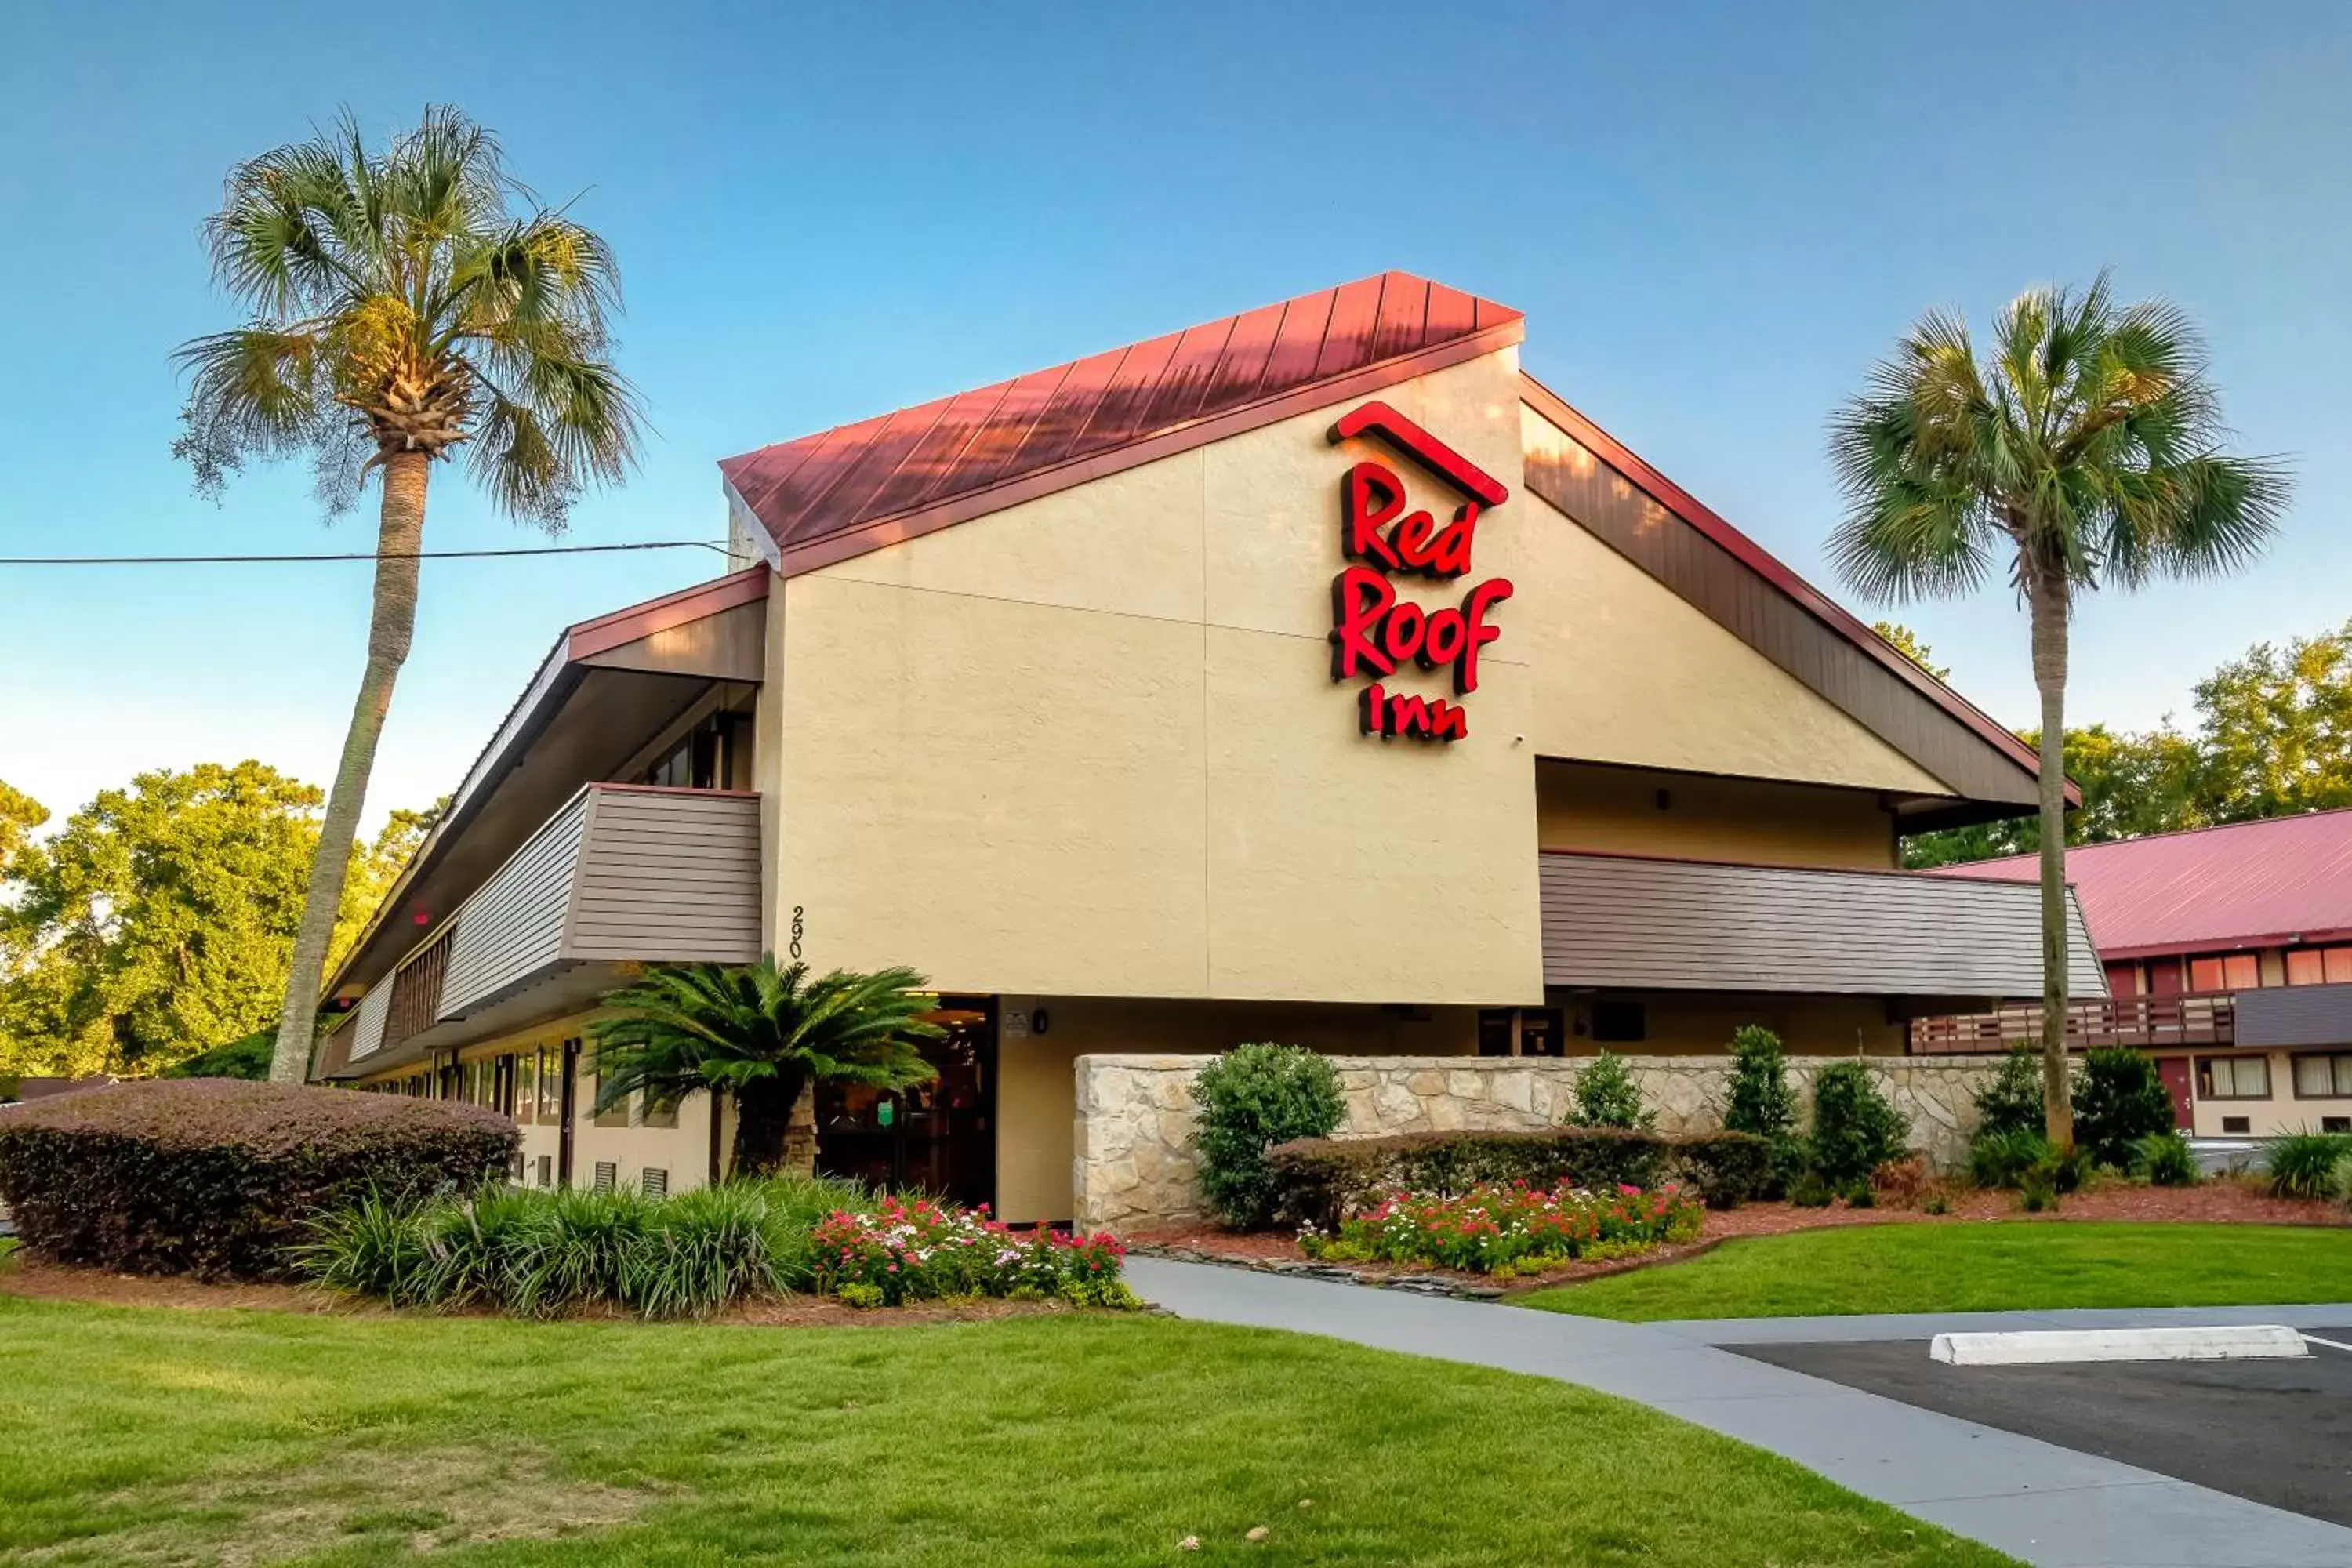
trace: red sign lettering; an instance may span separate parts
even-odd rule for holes
[[[1501,484],[1383,403],[1374,402],[1345,416],[1330,434],[1333,440],[1376,434],[1413,458],[1467,498],[1443,528],[1427,510],[1408,511],[1406,489],[1394,470],[1374,459],[1360,460],[1347,470],[1340,483],[1342,553],[1353,562],[1333,580],[1332,679],[1387,677],[1409,662],[1424,670],[1449,669],[1457,697],[1477,689],[1479,650],[1501,635],[1486,617],[1514,589],[1508,579],[1492,578],[1471,588],[1457,606],[1431,610],[1400,597],[1391,578],[1411,574],[1443,581],[1468,574],[1480,508],[1500,504],[1509,493]],[[1360,728],[1364,734],[1451,742],[1466,736],[1466,711],[1454,702],[1390,691],[1376,679],[1360,693]]]

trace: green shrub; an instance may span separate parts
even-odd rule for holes
[[[2015,1047],[2007,1053],[1994,1079],[1974,1095],[1974,1102],[1979,1113],[1978,1134],[2031,1131],[2041,1136],[2046,1128],[2042,1058],[2038,1050],[2029,1047]]]
[[[1673,1180],[1692,1189],[1709,1208],[1728,1209],[1764,1194],[1773,1184],[1779,1151],[1771,1142],[1746,1131],[1727,1130],[1721,1131],[1685,1134],[1668,1140],[1668,1173]]]
[[[1841,1061],[1822,1070],[1814,1086],[1815,1111],[1811,1139],[1813,1167],[1832,1188],[1846,1192],[1866,1184],[1871,1173],[1883,1163],[1905,1156],[1907,1126],[1876,1087],[1866,1066],[1859,1061]]]
[[[82,1090],[0,1110],[0,1194],[29,1247],[54,1259],[136,1273],[190,1273],[205,1278],[272,1279],[289,1275],[286,1248],[301,1240],[312,1216],[373,1193],[394,1202],[445,1190],[471,1190],[509,1167],[519,1136],[511,1121],[478,1108],[401,1097],[235,1079],[151,1080]]]
[[[2336,1163],[2352,1152],[2352,1135],[2305,1131],[2272,1138],[2265,1151],[2264,1166],[2274,1195],[2313,1199],[2331,1194]]]
[[[2129,1169],[2157,1186],[2194,1186],[2200,1177],[2198,1165],[2186,1136],[2175,1129],[2143,1136],[2134,1143]]]
[[[2120,1170],[2129,1169],[2137,1142],[2175,1129],[2173,1101],[2152,1059],[2129,1047],[2099,1047],[2087,1051],[2071,1093],[2076,1143],[2100,1163]]]
[[[1331,1232],[1343,1218],[1400,1191],[1447,1197],[1518,1184],[1548,1190],[1562,1184],[1604,1193],[1624,1186],[1653,1192],[1671,1181],[1685,1183],[1715,1206],[1727,1206],[1753,1195],[1759,1173],[1769,1168],[1769,1145],[1750,1133],[1719,1132],[1675,1136],[1617,1128],[1561,1128],[1521,1132],[1486,1131],[1402,1134],[1370,1139],[1304,1139],[1278,1145],[1267,1155],[1278,1218]]]
[[[2352,1207],[2352,1152],[2347,1152],[2339,1158],[2333,1168],[2331,1178],[2331,1195],[2341,1204]]]
[[[1568,1124],[1586,1128],[1615,1128],[1647,1131],[1655,1126],[1655,1114],[1643,1106],[1639,1089],[1621,1058],[1603,1048],[1578,1075],[1574,1085],[1575,1107]]]
[[[1981,1128],[1971,1141],[1969,1155],[1969,1178],[1977,1186],[1988,1189],[2016,1188],[2026,1173],[2049,1160],[2052,1148],[2038,1127],[2027,1129]]]
[[[1326,1137],[1340,1124],[1345,1111],[1335,1070],[1324,1057],[1296,1046],[1244,1045],[1213,1059],[1196,1075],[1193,1087],[1198,1120],[1192,1143],[1199,1157],[1199,1182],[1213,1211],[1227,1225],[1244,1229],[1264,1228],[1276,1219],[1276,1188],[1265,1160],[1269,1147],[1294,1140]]]
[[[208,1049],[163,1069],[158,1076],[165,1078],[225,1078],[258,1081],[268,1079],[274,1053],[276,1032],[275,1026]]]
[[[1799,1109],[1798,1097],[1787,1080],[1781,1041],[1773,1031],[1758,1026],[1745,1026],[1735,1032],[1729,1048],[1733,1062],[1722,1122],[1727,1130],[1749,1133],[1765,1139],[1772,1149],[1770,1167],[1759,1195],[1780,1195],[1806,1167],[1811,1155],[1796,1128]]]
[[[2060,1206],[2054,1165],[2046,1162],[2032,1168],[2022,1174],[2019,1186],[2021,1207],[2027,1213],[2053,1212]]]
[[[1788,1201],[1795,1206],[1811,1208],[1828,1207],[1834,1200],[1835,1194],[1818,1171],[1808,1167],[1801,1172],[1788,1190]]]

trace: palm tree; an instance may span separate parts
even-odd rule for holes
[[[808,1104],[818,1082],[848,1082],[893,1091],[938,1076],[915,1042],[940,1038],[945,1031],[922,1016],[939,1005],[919,974],[902,966],[865,974],[836,971],[812,981],[797,961],[780,970],[771,954],[750,965],[730,967],[709,963],[656,969],[604,998],[604,1014],[591,1025],[599,1114],[642,1091],[653,1104],[672,1104],[698,1089],[712,1092],[715,1115],[721,1091],[733,1094],[738,1112],[732,1168],[739,1173],[813,1172],[815,1138]]]
[[[192,463],[199,493],[215,496],[247,459],[310,455],[320,502],[331,518],[352,506],[371,474],[381,475],[380,521],[367,658],[313,859],[273,1056],[272,1078],[297,1080],[308,1070],[323,965],[383,723],[413,637],[427,487],[434,463],[466,447],[470,472],[506,515],[558,532],[584,486],[620,481],[635,457],[639,420],[635,394],[608,362],[607,312],[619,309],[618,279],[605,243],[560,212],[548,210],[505,172],[496,139],[452,108],[430,107],[418,126],[372,151],[348,115],[334,131],[258,155],[229,173],[223,205],[205,225],[216,284],[251,312],[245,326],[190,341],[176,355],[192,382],[175,453]]]
[[[1959,595],[1980,586],[2000,561],[2030,614],[2032,668],[2041,701],[2039,797],[2043,982],[2042,1037],[2045,1125],[2053,1144],[2071,1151],[2074,1131],[2066,1086],[2063,707],[2071,609],[2076,597],[2106,583],[2129,590],[2154,577],[2221,574],[2251,560],[2273,532],[2292,489],[2279,461],[2225,455],[2219,402],[2195,328],[2179,310],[2159,300],[2117,306],[2104,274],[2085,290],[2038,288],[2013,300],[1996,321],[1991,352],[1979,361],[1963,320],[1940,311],[1925,316],[1831,423],[1830,449],[1846,504],[1828,547],[1846,583],[1874,600]]]

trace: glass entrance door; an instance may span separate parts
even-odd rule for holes
[[[856,1085],[820,1085],[816,1093],[817,1166],[822,1173],[856,1179],[878,1189],[942,1196],[968,1205],[992,1201],[994,1168],[995,1013],[993,998],[950,998],[930,1019],[946,1029],[945,1038],[923,1044],[923,1054],[939,1071],[937,1079],[892,1094]]]

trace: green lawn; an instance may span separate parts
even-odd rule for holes
[[[1763,1454],[1629,1405],[1558,1384],[1356,1349],[1334,1342],[1145,1317],[1062,1316],[909,1327],[772,1329],[103,1309],[0,1298],[0,1562],[386,1564],[428,1550],[433,1563],[711,1568],[732,1562],[920,1564],[1284,1563],[1986,1564],[2008,1561]]]
[[[1561,1312],[1628,1321],[2035,1309],[2228,1305],[2352,1301],[2352,1229],[2172,1224],[2019,1222],[1860,1226],[1732,1241],[1691,1260],[1529,1294],[1519,1304]]]

